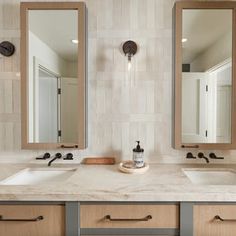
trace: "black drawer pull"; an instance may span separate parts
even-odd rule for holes
[[[125,218],[115,218],[115,219],[110,216],[111,215],[107,215],[104,217],[105,221],[148,221],[152,219],[152,217],[153,216],[149,215],[143,218],[132,218],[134,219],[130,218],[129,219]]]
[[[236,222],[236,219],[224,219],[222,218],[218,215],[216,215],[213,220],[224,222],[230,222],[228,221],[232,222]]]
[[[14,221],[29,222],[34,222],[43,220],[45,218],[43,216],[39,216],[35,218],[27,219],[23,219],[9,218],[4,218],[1,214],[0,217],[0,221]]]

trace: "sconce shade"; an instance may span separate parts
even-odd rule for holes
[[[0,43],[0,53],[4,56],[8,57],[14,54],[15,50],[15,46],[10,42],[6,41],[4,41]]]
[[[130,41],[126,41],[123,45],[123,51],[126,56],[128,54],[129,57],[131,57],[136,54],[137,50],[137,45],[134,41],[128,40]]]

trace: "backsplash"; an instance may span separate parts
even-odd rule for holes
[[[75,156],[81,157],[86,156],[114,156],[124,160],[132,157],[132,151],[136,140],[140,140],[142,146],[145,150],[145,156],[149,162],[178,163],[187,162],[185,158],[186,151],[179,151],[171,148],[172,116],[172,10],[175,0],[87,0],[88,16],[88,149],[81,151],[74,151]],[[34,160],[35,157],[46,150],[35,151],[21,150],[20,117],[20,7],[20,0],[0,0],[0,40],[10,40],[16,47],[16,53],[11,57],[0,57],[0,161],[9,162],[22,162]],[[120,48],[122,43],[130,39],[138,44],[138,52],[134,58],[134,67],[131,81],[127,79],[127,60],[121,52]],[[235,162],[236,151],[216,151],[216,154],[226,156],[225,160],[217,162]],[[202,159],[196,162],[203,163]],[[77,158],[74,162],[82,160]]]

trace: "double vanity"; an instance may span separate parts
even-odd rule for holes
[[[234,235],[236,228],[235,221],[236,207],[235,203],[236,195],[235,177],[236,173],[236,165],[211,165],[181,164],[177,165],[167,164],[151,164],[148,172],[143,175],[131,175],[118,172],[118,165],[108,166],[100,166],[54,164],[54,167],[48,167],[44,164],[21,164],[11,165],[5,164],[0,166],[0,197],[1,201],[0,208],[1,214],[0,235],[67,235],[71,236],[88,235],[174,235],[187,236],[200,235],[229,236]],[[17,234],[13,233],[17,230]]]
[[[21,2],[21,113],[22,149],[54,150],[58,154],[48,162],[41,158],[34,164],[0,164],[0,235],[13,236],[36,236],[135,235],[190,236],[235,236],[236,228],[236,165],[202,164],[150,164],[149,170],[141,175],[131,175],[119,172],[117,165],[106,165],[60,164],[51,161],[61,158],[60,150],[86,149],[88,145],[87,140],[87,47],[87,38],[86,7],[84,2]],[[235,81],[236,51],[235,39],[236,35],[236,2],[208,2],[180,1],[175,4],[173,17],[174,25],[174,110],[173,116],[174,122],[173,148],[181,150],[187,153],[187,158],[196,159],[194,155],[206,160],[205,154],[206,150],[211,150],[210,159],[220,159],[211,151],[236,149],[236,85]],[[106,51],[100,60],[107,60]],[[160,123],[167,117],[160,115]],[[119,115],[125,123],[124,114]],[[66,160],[72,160],[72,156],[68,155]],[[128,55],[129,63],[133,54]]]

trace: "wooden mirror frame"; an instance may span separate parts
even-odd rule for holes
[[[192,148],[194,149],[225,150],[236,149],[236,77],[236,36],[236,2],[230,1],[199,2],[185,1],[176,3],[173,10],[175,20],[173,24],[173,36],[174,44],[173,42],[174,50],[174,87],[173,92],[174,90],[174,99],[173,103],[174,107],[174,118],[173,122],[174,124],[173,147],[176,149],[188,149]],[[231,143],[182,143],[182,100],[181,96],[182,88],[182,9],[232,9],[233,14],[232,15],[232,68],[232,92],[231,129]]]
[[[20,17],[21,21],[20,25],[21,33],[21,143],[22,149],[45,149],[68,148],[77,148],[82,149],[86,148],[86,80],[86,6],[84,2],[22,2],[20,5]],[[28,10],[64,10],[78,10],[78,41],[79,39],[78,48],[78,92],[78,102],[76,103],[79,112],[78,117],[78,143],[28,143],[28,92],[27,88],[28,76]]]

